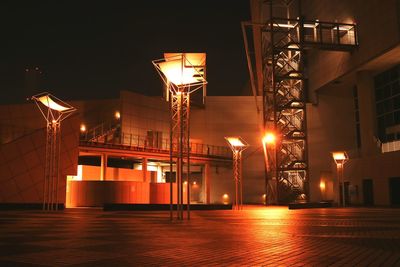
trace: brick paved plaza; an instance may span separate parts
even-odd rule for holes
[[[96,209],[74,209],[51,213],[35,211],[0,211],[0,266],[233,266],[400,266],[400,209],[362,208],[339,208],[288,210],[287,207],[267,207],[248,206],[242,211],[192,211],[192,220],[169,222],[168,212],[106,212]]]

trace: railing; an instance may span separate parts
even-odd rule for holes
[[[113,147],[138,151],[138,150],[142,151],[164,153],[169,153],[169,149],[170,145],[169,139],[156,139],[150,140],[147,136],[136,135],[128,133],[121,133],[118,137],[114,137],[114,138],[110,140],[97,138],[88,139],[86,135],[81,135],[80,141],[82,145],[98,146],[105,147]],[[190,154],[195,155],[211,157],[232,158],[232,154],[231,150],[227,147],[223,146],[219,146],[197,143],[190,142]],[[175,142],[173,145],[173,151],[177,153],[177,145]]]
[[[115,122],[104,122],[90,129],[84,133],[81,134],[81,140],[93,141],[98,142],[107,135],[114,131],[115,131],[119,128],[119,124]]]
[[[348,46],[354,46],[358,44],[356,26],[355,24],[331,22],[325,22],[316,20],[314,21],[302,21],[298,19],[273,18],[273,25],[275,30],[278,29],[284,32],[289,32],[291,33],[290,37],[292,41],[287,43],[299,43],[301,39],[300,36],[302,32],[303,35],[303,43],[322,45]]]

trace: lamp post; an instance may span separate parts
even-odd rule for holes
[[[166,86],[166,100],[170,102],[170,198],[170,219],[173,220],[173,164],[174,156],[176,160],[177,205],[177,219],[183,220],[183,171],[185,160],[187,169],[187,218],[190,219],[190,128],[190,94],[198,90],[203,90],[203,97],[207,82],[205,78],[206,57],[206,53],[164,53],[164,58],[152,61],[153,64]]]
[[[339,186],[338,191],[338,195],[340,191],[340,184],[342,184],[341,188],[342,194],[342,206],[345,207],[345,198],[344,179],[344,165],[348,160],[348,156],[346,152],[344,151],[335,151],[337,152],[332,152],[332,155],[334,160],[336,164],[337,170],[338,184]],[[339,196],[338,199],[340,199]]]
[[[235,200],[233,205],[233,209],[238,210],[242,209],[243,201],[243,197],[242,174],[242,152],[250,145],[240,137],[233,136],[231,137],[225,137],[228,143],[232,150],[233,154],[233,169],[235,185]]]
[[[61,122],[74,112],[77,109],[62,101],[49,93],[45,92],[31,97],[31,98],[36,104],[46,121],[46,144],[45,167],[45,172],[43,186],[43,210],[58,210],[59,173],[60,154],[61,128]]]
[[[275,166],[275,155],[276,137],[274,133],[270,132],[266,132],[262,139],[262,143],[263,147],[265,164],[265,179],[266,177],[265,186],[265,204],[277,203],[277,194],[276,173],[274,168]]]

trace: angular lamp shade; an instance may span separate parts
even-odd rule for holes
[[[51,94],[46,92],[35,95],[30,98],[34,100],[37,106],[45,119],[49,122],[60,122],[66,118],[73,113],[76,109],[70,105],[64,102]]]
[[[202,77],[198,77],[195,68],[187,68],[183,65],[181,61],[175,61],[177,60],[173,61],[168,61],[160,63],[159,62],[159,66],[162,72],[166,77],[168,81],[178,86],[182,85],[191,84],[197,83],[202,81],[203,79]]]
[[[166,84],[172,84],[179,88],[187,86],[203,86],[208,83],[205,79],[206,57],[206,53],[164,53],[164,58],[159,60],[151,61],[157,70]]]
[[[347,152],[341,151],[335,151],[337,152],[332,152],[332,156],[336,164],[341,164],[345,163],[348,159],[348,157],[346,153]]]
[[[69,106],[64,106],[57,103],[51,98],[51,95],[43,95],[45,96],[38,97],[37,100],[47,107],[53,110],[55,110],[61,112],[71,109]]]
[[[225,137],[225,138],[230,146],[233,150],[242,150],[248,147],[250,145],[240,137]]]

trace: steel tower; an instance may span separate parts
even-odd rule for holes
[[[307,99],[307,78],[305,70],[305,53],[307,49],[315,48],[339,51],[348,51],[357,46],[356,25],[336,22],[324,22],[317,20],[306,20],[302,14],[301,5],[301,0],[265,0],[258,6],[261,16],[258,21],[243,22],[242,27],[251,82],[254,95],[262,96],[263,100],[262,112],[263,132],[270,131],[277,135],[277,143],[273,146],[266,147],[266,164],[269,168],[266,172],[266,204],[287,203],[294,201],[309,201],[309,173],[307,136],[307,113],[306,109]],[[262,79],[261,93],[256,87],[257,77]],[[261,68],[257,67],[256,61],[260,62]],[[249,32],[254,38],[249,39]]]

